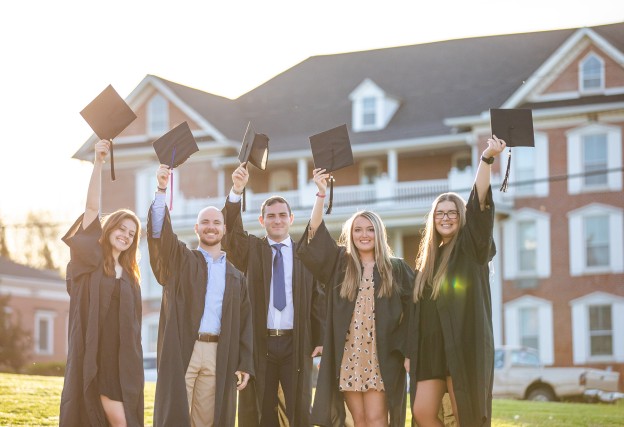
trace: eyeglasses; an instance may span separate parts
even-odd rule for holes
[[[446,216],[451,220],[459,218],[458,217],[458,211],[454,210],[453,210],[445,212],[443,211],[436,211],[434,214],[435,219],[442,219]]]

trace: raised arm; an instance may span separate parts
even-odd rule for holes
[[[314,232],[317,230],[323,219],[324,200],[326,192],[329,175],[325,169],[313,169],[313,179],[318,189],[310,220],[310,233],[309,237],[312,237]]]
[[[85,230],[93,221],[93,220],[99,217],[100,209],[101,187],[101,178],[102,166],[110,149],[110,142],[106,140],[101,140],[95,144],[95,156],[93,169],[89,184],[87,195],[84,217],[83,216],[82,226]]]
[[[226,232],[225,237],[222,242],[223,248],[228,255],[228,260],[238,269],[243,272],[247,272],[247,267],[250,237],[244,230],[241,214],[241,208],[240,203],[242,193],[249,179],[249,174],[244,161],[232,174],[232,188],[226,200],[224,210],[224,214],[226,226]]]
[[[480,207],[482,211],[485,209],[485,200],[490,185],[491,173],[491,165],[480,159],[475,181],[475,185],[478,195]],[[483,152],[482,157],[487,159],[496,157],[505,149],[506,145],[505,141],[494,136],[487,140],[488,147]]]

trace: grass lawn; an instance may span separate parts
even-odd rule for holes
[[[493,426],[498,427],[520,426],[525,427],[541,426],[582,427],[620,427],[624,425],[624,400],[615,405],[571,403],[533,402],[506,400],[493,400]],[[63,378],[53,377],[0,374],[0,426],[58,426],[58,415]],[[147,383],[145,389],[145,416],[146,426],[151,426],[155,383]]]

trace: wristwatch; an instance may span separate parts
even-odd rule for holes
[[[495,157],[491,157],[487,158],[482,155],[481,158],[482,161],[490,165],[494,163]]]

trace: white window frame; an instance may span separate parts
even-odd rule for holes
[[[597,291],[574,300],[570,301],[571,311],[573,356],[573,360],[574,364],[600,363],[624,363],[624,297],[604,292]],[[613,355],[609,356],[591,356],[591,347],[589,325],[589,306],[606,305],[611,306],[612,321]]]
[[[38,310],[35,312],[34,323],[34,353],[38,355],[54,355],[54,320],[57,314],[55,312],[47,310]],[[47,320],[48,348],[47,349],[39,347],[40,341],[40,333],[41,335],[40,324],[40,320]]]
[[[374,96],[366,96],[361,99],[362,107],[362,127],[370,127],[372,128],[377,127],[378,115],[378,107],[379,101],[378,97]],[[373,120],[370,122],[366,122],[367,115],[371,115]],[[369,101],[373,103],[372,108],[368,108],[366,102]]]
[[[503,223],[503,231],[504,235],[503,242],[504,250],[503,254],[504,268],[503,276],[505,280],[510,280],[530,278],[548,278],[551,274],[551,263],[550,214],[532,209],[525,208],[511,214]],[[525,221],[534,221],[536,225],[537,236],[536,261],[536,272],[524,272],[519,270],[517,224]]]
[[[531,185],[522,186],[523,190],[518,192],[519,187],[514,185],[510,186],[510,194],[517,198],[524,197],[547,197],[549,194],[549,182],[547,178],[549,177],[549,144],[548,135],[543,132],[534,132],[535,148],[528,148],[518,147],[518,149],[528,151],[533,157],[533,174],[532,179],[536,181]],[[519,167],[514,165],[518,156],[515,157],[512,150],[512,165],[510,175],[510,182],[515,183],[521,181],[516,177],[516,173]]]
[[[160,135],[169,130],[169,107],[166,98],[157,93],[149,100],[147,107],[147,133],[150,135]]]
[[[371,185],[376,182],[378,178],[382,176],[383,171],[381,162],[378,160],[365,160],[360,163],[359,167],[360,185]],[[364,172],[367,167],[372,167],[376,168],[378,173],[373,182],[369,183],[365,183],[365,176]]]
[[[553,306],[551,301],[529,295],[526,295],[508,302],[504,305],[505,345],[516,346],[521,346],[520,327],[520,310],[524,308],[536,308],[539,316],[538,325],[538,338],[540,359],[544,365],[552,365],[554,362],[554,340],[553,317]]]
[[[399,100],[390,96],[375,83],[370,79],[366,77],[349,96],[352,103],[352,128],[354,132],[359,132],[374,131],[384,129],[388,124],[397,110],[400,104]],[[371,124],[364,124],[364,99],[375,99],[375,122]]]
[[[593,203],[575,210],[568,212],[569,238],[570,276],[578,276],[600,274],[620,273],[624,272],[624,213],[623,209],[608,205]],[[609,265],[605,266],[587,267],[584,224],[584,218],[599,215],[607,215],[609,223]]]
[[[578,65],[578,69],[579,83],[578,81],[579,92],[582,94],[591,94],[600,93],[604,92],[605,88],[605,62],[600,56],[593,52],[589,52],[579,63]],[[595,88],[585,88],[584,82],[585,80],[585,75],[584,66],[586,62],[595,58],[600,64],[600,86]]]
[[[607,183],[603,186],[588,186],[584,184],[584,177],[574,175],[581,175],[584,171],[583,156],[583,137],[596,134],[606,134],[607,138],[607,169],[611,170],[622,168],[622,131],[620,126],[613,126],[597,123],[593,123],[567,132],[567,172],[570,176],[567,181],[569,194],[577,194],[593,192],[616,191],[622,191],[622,171],[614,171],[607,174]]]
[[[286,169],[278,169],[271,172],[269,178],[269,192],[279,192],[296,190],[293,174],[290,170]],[[286,180],[289,184],[288,190],[278,189],[278,185]]]

